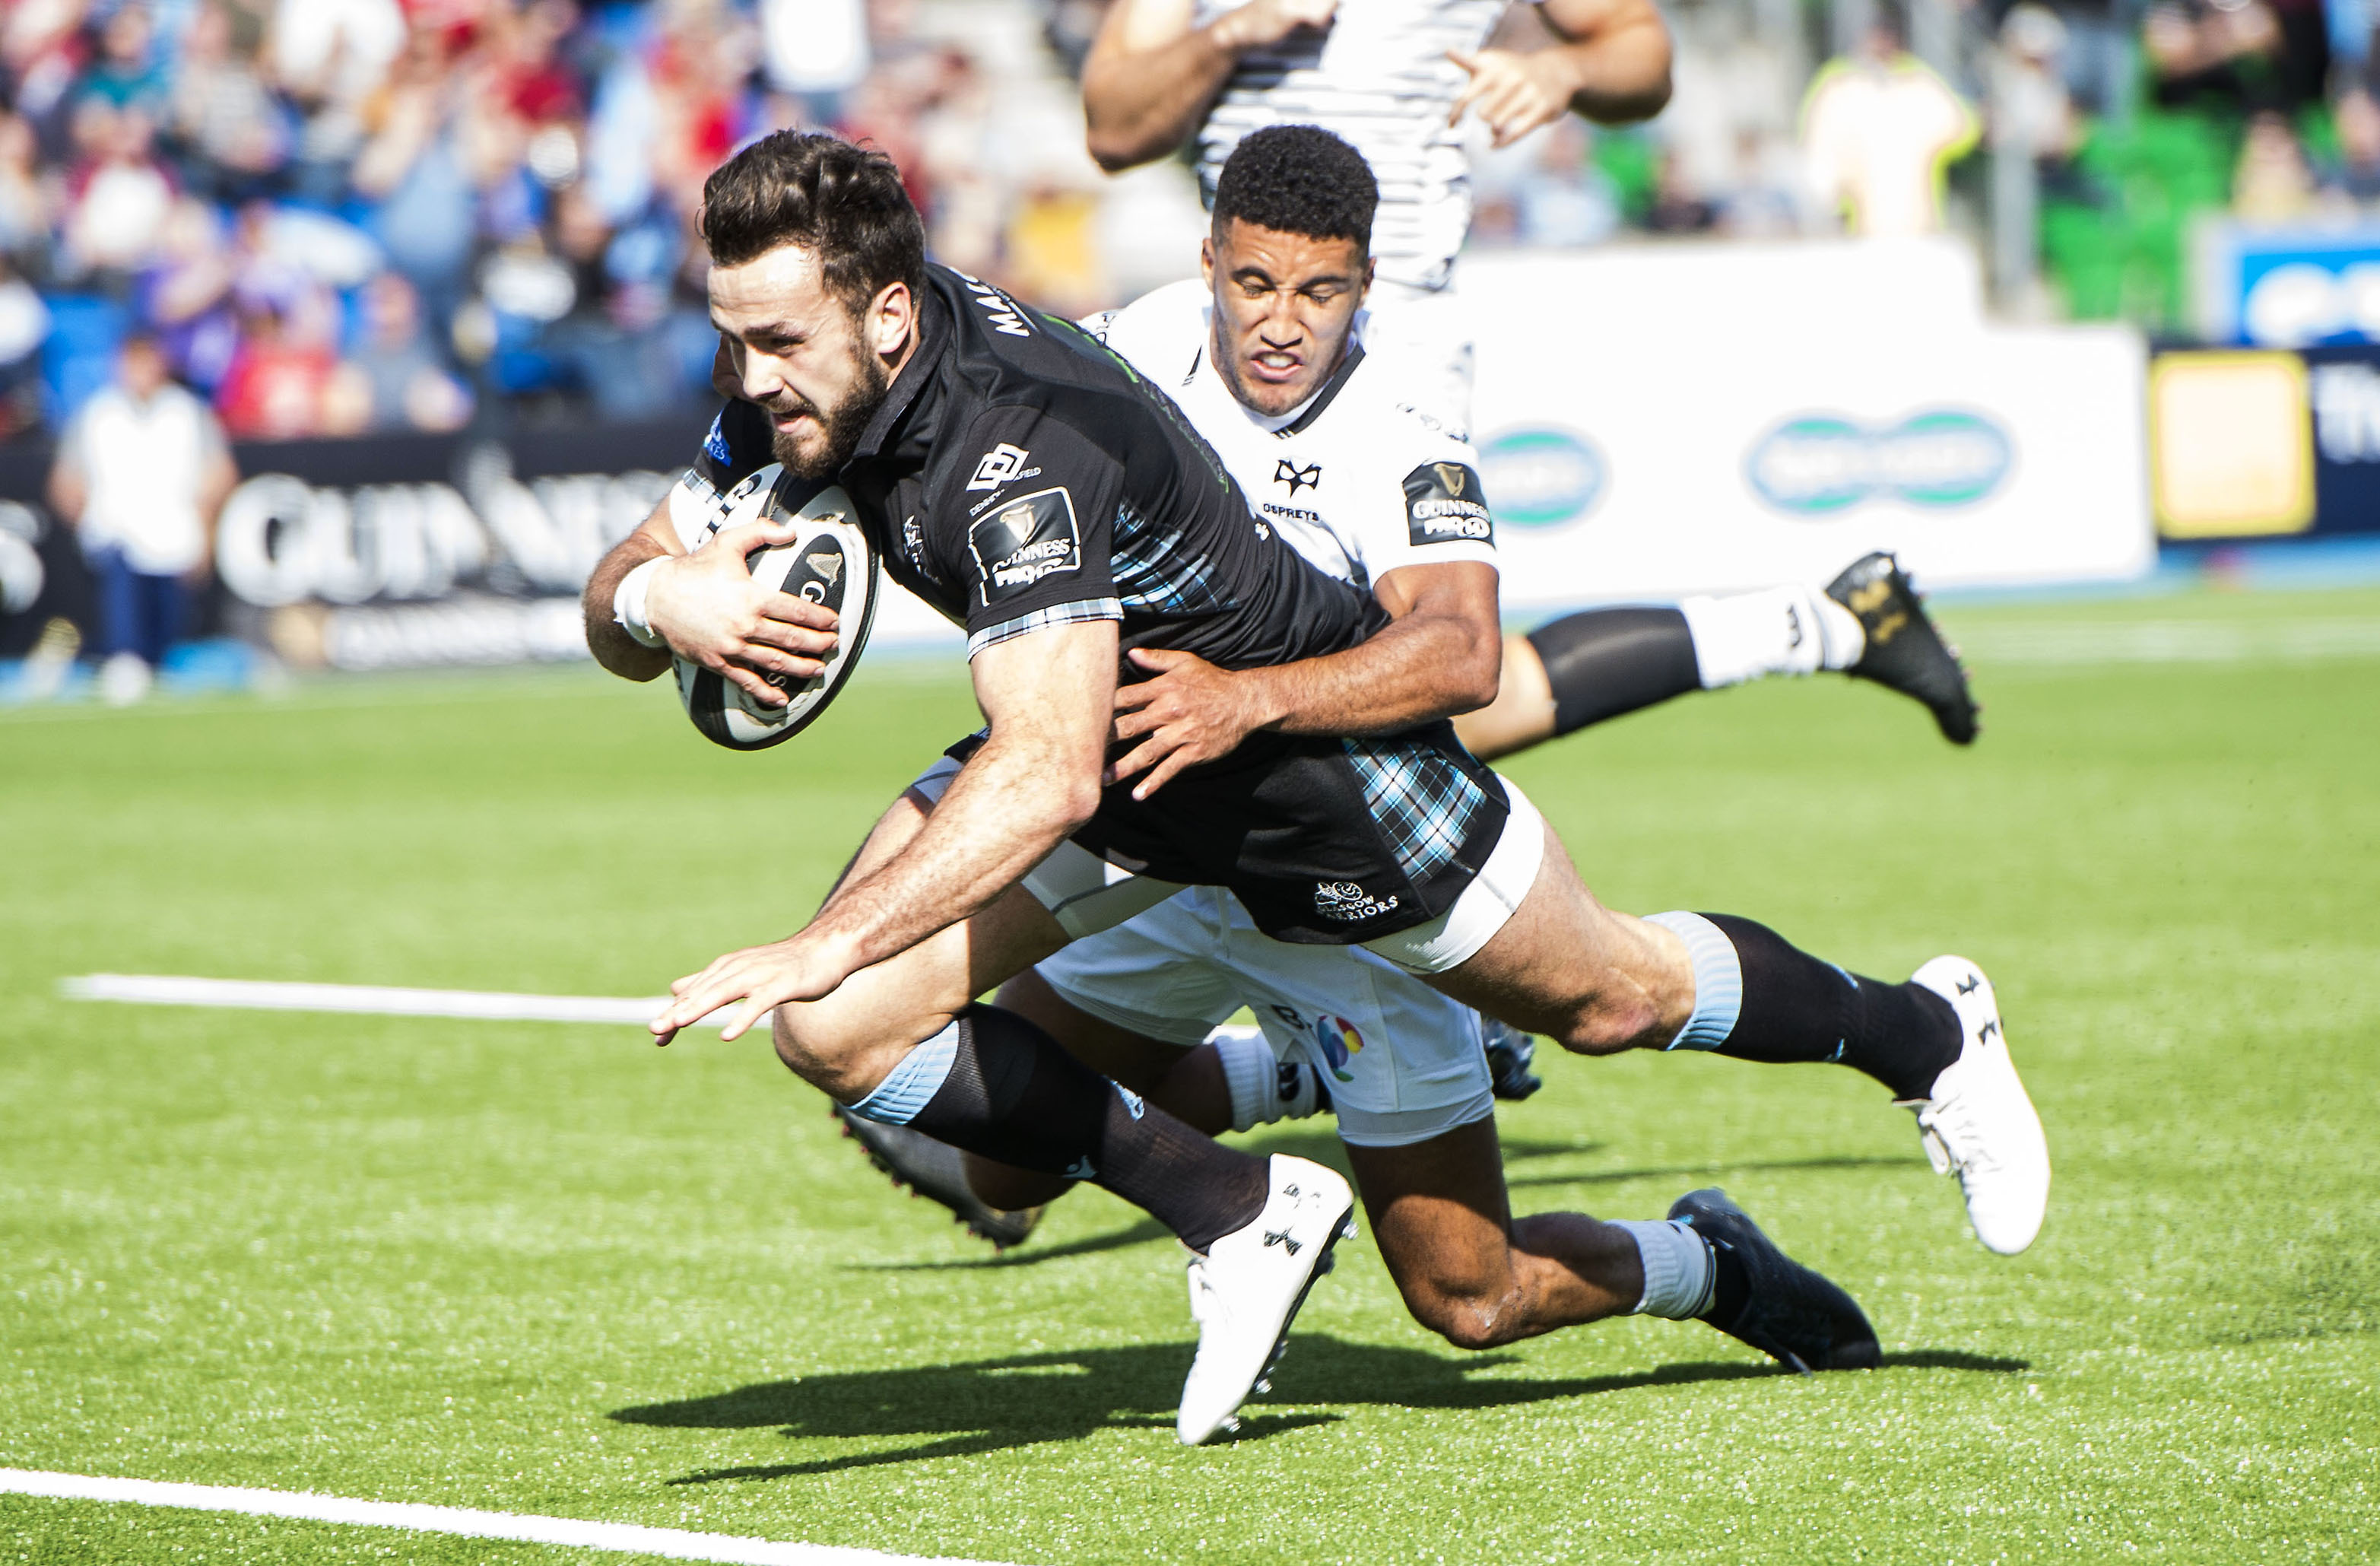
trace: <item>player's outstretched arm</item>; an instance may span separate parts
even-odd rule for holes
[[[1622,124],[1648,118],[1664,108],[1671,92],[1671,42],[1654,0],[1543,0],[1536,12],[1557,42],[1535,50],[1482,49],[1475,55],[1449,54],[1471,77],[1449,118],[1451,125],[1467,110],[1476,113],[1502,148],[1571,111],[1599,124]]]
[[[1117,738],[1142,741],[1111,769],[1118,780],[1148,772],[1133,791],[1145,800],[1183,768],[1226,755],[1257,728],[1308,734],[1387,734],[1486,706],[1496,698],[1501,656],[1496,567],[1467,561],[1396,568],[1375,583],[1375,593],[1393,617],[1391,624],[1362,644],[1342,652],[1267,668],[1228,672],[1180,650],[1135,649],[1135,665],[1157,672],[1156,677],[1117,690]]]
[[[661,1042],[721,1006],[734,1007],[722,1036],[732,1040],[780,1002],[823,998],[856,971],[894,955],[982,910],[1096,813],[1116,674],[1117,630],[1111,620],[1055,626],[991,645],[974,656],[972,670],[978,703],[990,722],[989,738],[960,771],[918,833],[881,864],[845,881],[807,928],[784,941],[728,954],[673,986],[673,1003],[650,1026]]]
[[[1084,67],[1083,88],[1087,150],[1103,169],[1112,173],[1167,157],[1189,140],[1245,52],[1276,43],[1299,28],[1325,28],[1335,13],[1338,0],[1250,0],[1203,28],[1192,27],[1192,0],[1116,0],[1107,13]]]

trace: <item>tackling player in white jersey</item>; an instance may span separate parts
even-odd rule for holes
[[[1245,137],[1270,125],[1314,124],[1341,136],[1367,159],[1381,189],[1366,347],[1397,365],[1397,399],[1436,428],[1468,441],[1471,345],[1452,285],[1473,204],[1458,121],[1475,113],[1503,147],[1571,112],[1607,125],[1654,115],[1670,97],[1670,40],[1653,0],[1549,0],[1509,6],[1485,0],[1115,0],[1084,68],[1083,93],[1090,152],[1111,171],[1154,161],[1194,142],[1209,204],[1222,164]],[[1506,640],[1499,700],[1464,724],[1465,744],[1487,759],[1679,693],[1773,674],[1852,673],[1875,677],[1924,701],[1947,738],[1963,746],[1976,735],[1976,710],[1953,662],[1862,630],[1899,627],[1909,587],[1888,558],[1869,557],[1822,591],[1802,584],[1659,609],[1568,618]],[[1551,36],[1537,49],[1484,47],[1501,21],[1516,18]]]
[[[1230,893],[1195,888],[1120,927],[1081,940],[1002,989],[1002,1004],[1032,1018],[1086,1062],[1210,1132],[1334,1108],[1385,1257],[1416,1316],[1457,1343],[1482,1347],[1609,1313],[1576,1314],[1595,1269],[1577,1251],[1583,1215],[1541,1215],[1508,1228],[1478,1015],[1368,954],[1268,941]],[[1311,127],[1284,127],[1249,140],[1229,166],[1258,192],[1221,198],[1206,289],[1171,290],[1093,323],[1111,345],[1172,394],[1254,495],[1271,461],[1297,478],[1296,503],[1265,502],[1261,513],[1311,560],[1357,582],[1402,577],[1383,597],[1417,601],[1434,567],[1495,564],[1491,524],[1459,446],[1415,422],[1366,365],[1358,333],[1363,248],[1311,230],[1360,229],[1369,176],[1344,145]],[[2039,1225],[2047,1184],[2038,1131],[1973,966],[1949,958],[1919,976],[1961,1018],[1937,1051],[1900,1038],[1889,1050],[1777,1050],[1728,1037],[1683,1042],[1757,1060],[1840,1059],[1875,1074],[1919,1114],[1929,1146],[1959,1167],[1978,1235],[1998,1251],[2022,1249]],[[1276,705],[1271,674],[1222,672],[1171,651],[1135,654],[1157,676],[1124,692],[1118,732],[1148,747],[1115,764],[1151,795],[1181,768],[1227,752]],[[853,1133],[895,1177],[950,1206],[988,1238],[1013,1244],[1062,1184],[959,1159],[910,1130],[847,1119]],[[1193,1048],[1245,1003],[1262,1031]],[[1659,1226],[1619,1224],[1635,1236],[1648,1277],[1658,1270]],[[1283,310],[1301,321],[1295,336],[1262,328]],[[1634,1308],[1660,1311],[1669,1300],[1651,1284]]]

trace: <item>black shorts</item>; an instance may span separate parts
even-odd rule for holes
[[[1226,758],[1184,770],[1145,803],[1131,796],[1132,779],[1105,789],[1099,811],[1073,840],[1111,865],[1160,880],[1224,887],[1237,895],[1259,928],[1275,939],[1301,944],[1350,945],[1414,928],[1445,914],[1483,867],[1500,838],[1509,809],[1501,785],[1442,721],[1390,736],[1354,739],[1258,734]],[[963,763],[983,743],[981,733],[949,747],[948,755]]]

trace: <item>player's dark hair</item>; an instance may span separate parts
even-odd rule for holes
[[[1367,253],[1378,195],[1378,184],[1366,160],[1347,141],[1318,126],[1296,125],[1266,127],[1242,140],[1218,176],[1213,209],[1213,225],[1218,235],[1234,219],[1266,229],[1324,239],[1351,239]]]
[[[698,224],[715,265],[742,265],[783,245],[795,244],[818,254],[828,288],[857,310],[892,283],[906,283],[915,294],[923,285],[925,242],[922,222],[891,158],[825,133],[775,131],[748,145],[710,174]]]

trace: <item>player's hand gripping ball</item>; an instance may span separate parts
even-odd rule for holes
[[[838,614],[837,642],[820,673],[807,680],[786,674],[769,674],[767,682],[791,698],[782,707],[767,706],[717,674],[682,657],[673,659],[678,691],[690,720],[704,735],[721,746],[741,750],[763,749],[795,735],[829,706],[856,668],[867,641],[879,592],[880,563],[855,519],[852,503],[842,488],[827,485],[789,510],[786,503],[809,490],[805,482],[783,475],[760,495],[757,515],[799,529],[793,542],[751,552],[746,565],[760,585],[822,605]],[[731,524],[754,518],[732,517]]]

